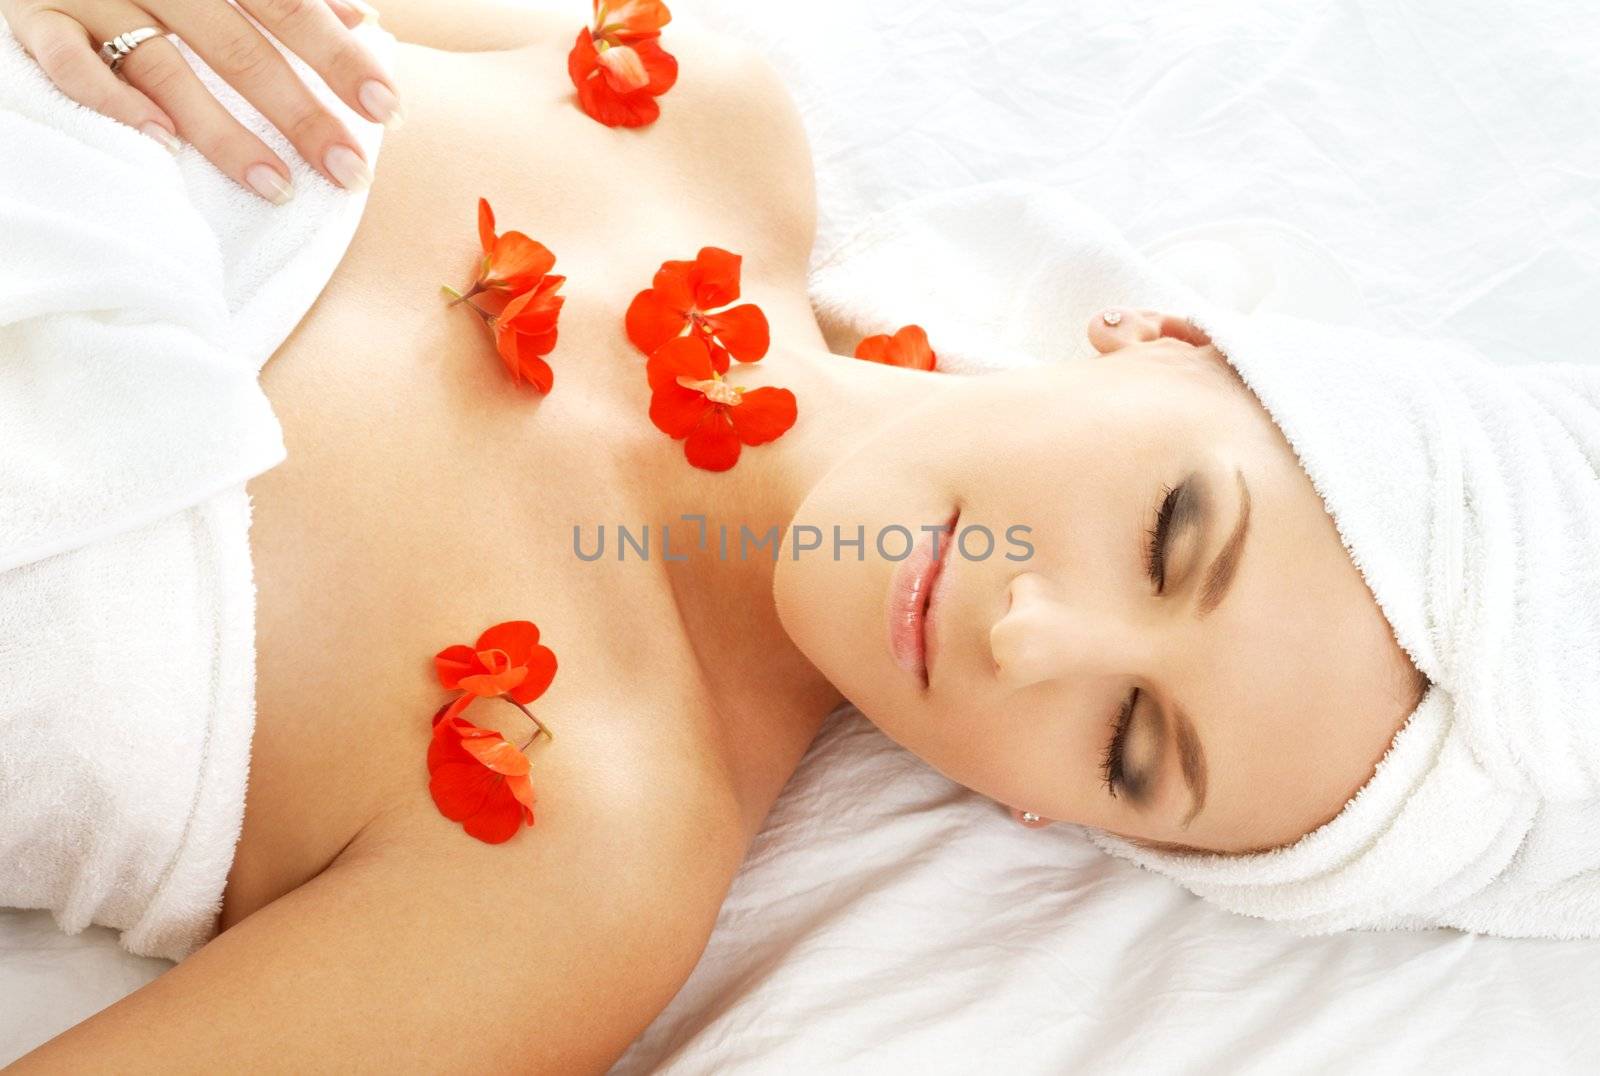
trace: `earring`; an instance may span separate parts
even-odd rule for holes
[[[1040,821],[1041,816],[1033,812],[1023,812],[1021,817],[1023,822],[1030,824],[1036,823]]]
[[[1109,309],[1102,313],[1101,317],[1103,322],[1108,326],[1115,326],[1120,324],[1123,316],[1121,310]]]

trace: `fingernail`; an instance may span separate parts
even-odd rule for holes
[[[362,17],[362,24],[379,21],[379,13],[375,8],[361,0],[346,0],[350,6],[360,13]]]
[[[170,152],[175,154],[181,150],[181,143],[174,135],[165,128],[153,122],[146,122],[139,127],[140,131],[160,144]]]
[[[250,167],[245,173],[246,182],[254,191],[273,204],[281,206],[289,201],[294,195],[293,186],[274,169],[264,164],[258,164]]]
[[[359,191],[370,186],[372,179],[371,173],[365,161],[349,147],[342,145],[335,145],[326,152],[324,160],[325,167],[346,190]]]
[[[372,118],[391,130],[398,129],[403,122],[404,116],[397,96],[387,85],[375,79],[369,79],[362,83],[358,93],[359,102]]]

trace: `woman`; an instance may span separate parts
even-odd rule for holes
[[[926,374],[829,355],[805,295],[813,216],[810,163],[795,112],[766,66],[741,47],[679,34],[673,43],[684,74],[645,139],[599,127],[574,106],[565,66],[573,19],[395,3],[383,15],[397,36],[406,128],[388,143],[362,226],[337,274],[261,378],[289,443],[289,461],[250,483],[257,604],[257,717],[246,811],[215,939],[166,975],[30,1055],[17,1071],[154,1058],[162,1068],[416,1064],[602,1071],[666,1004],[693,968],[745,849],[828,711],[847,697],[905,746],[1031,825],[1068,820],[1160,847],[1247,853],[1291,843],[1333,817],[1368,779],[1425,686],[1346,551],[1323,502],[1274,423],[1196,326],[1143,309],[1095,319],[1086,330],[1102,359],[976,379]],[[658,264],[711,244],[743,254],[743,291],[770,319],[773,350],[736,382],[788,386],[802,403],[799,423],[721,476],[699,471],[644,417],[650,396],[621,314]],[[540,805],[536,827],[502,846],[471,841],[431,803],[420,768],[440,694],[428,657],[493,622],[536,619],[562,666],[538,713],[556,737],[530,750]],[[479,193],[556,252],[568,283],[554,391],[540,400],[508,382],[473,319],[441,309],[436,284],[471,274],[471,203]],[[602,524],[679,529],[686,514],[762,534],[799,524],[868,534],[867,555],[583,561],[572,541]],[[870,536],[898,524],[929,543],[940,527],[1026,528],[1027,559],[945,557],[918,575],[874,551]],[[525,719],[484,709],[473,718],[524,739]],[[296,145],[315,162],[339,139],[325,128]],[[245,155],[217,162],[240,178],[260,161]]]

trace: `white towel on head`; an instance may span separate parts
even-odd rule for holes
[[[1183,856],[1147,850],[1111,835],[1089,831],[1099,847],[1169,876],[1224,908],[1277,921],[1301,933],[1447,926],[1513,937],[1600,937],[1600,365],[1495,366],[1457,345],[1388,337],[1294,317],[1291,297],[1259,288],[1259,274],[1235,264],[1215,264],[1187,290],[1119,237],[1112,226],[1057,191],[1000,183],[920,200],[888,215],[818,267],[812,291],[832,343],[846,351],[859,336],[915,321],[925,327],[945,369],[975,370],[1088,353],[1084,321],[1104,305],[1151,307],[1191,317],[1207,331],[1286,434],[1402,646],[1434,684],[1397,736],[1373,777],[1335,819],[1288,847],[1252,856]]]
[[[1446,926],[1509,937],[1600,937],[1600,366],[1555,363],[1497,367],[1456,344],[1385,336],[1286,317],[1197,310],[1196,317],[1286,434],[1402,646],[1435,685],[1398,735],[1375,775],[1338,817],[1290,847],[1259,855],[1186,857],[1148,851],[1103,834],[1092,835],[1102,847],[1160,871],[1227,908],[1284,922],[1296,930]]]

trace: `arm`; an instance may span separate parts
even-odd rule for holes
[[[420,804],[379,821],[323,874],[239,923],[150,984],[17,1061],[13,1072],[115,1072],[317,1071],[604,1072],[675,994],[698,960],[744,846],[727,809],[686,797],[659,800],[652,811],[618,807],[615,797],[589,803],[565,802],[505,845],[485,846]]]

